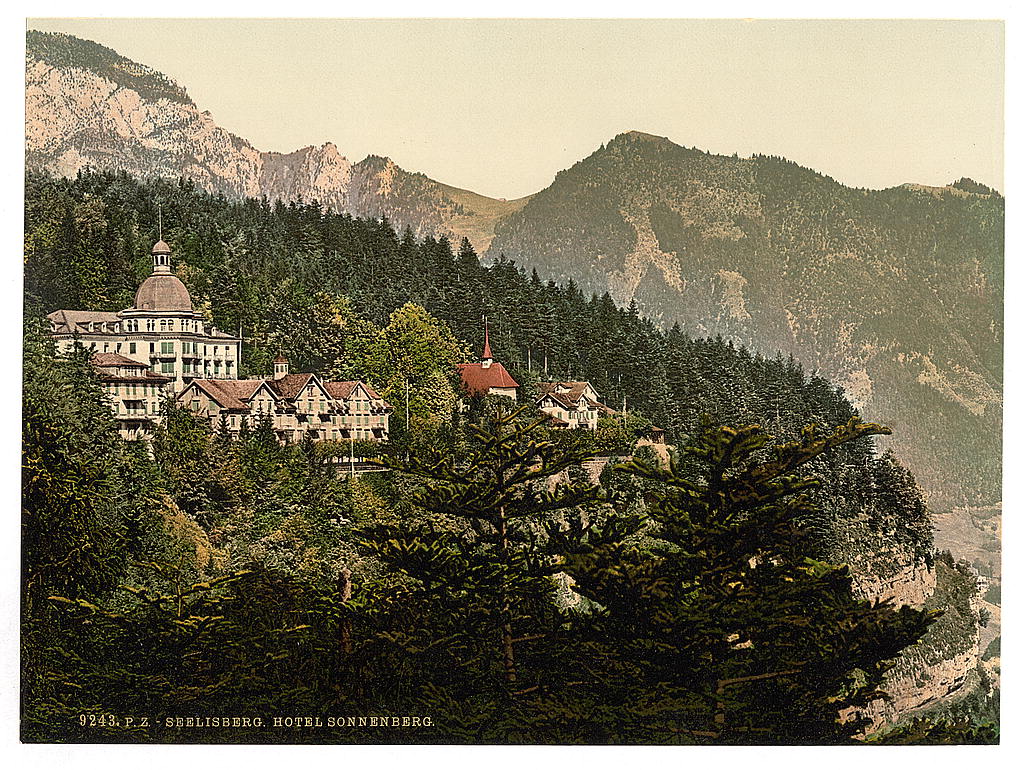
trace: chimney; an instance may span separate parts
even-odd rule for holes
[[[274,360],[273,364],[274,368],[274,380],[278,380],[289,374],[289,362],[287,358],[282,355],[278,355]]]

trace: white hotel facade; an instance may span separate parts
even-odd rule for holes
[[[82,310],[58,310],[48,315],[51,333],[59,349],[69,349],[78,343],[99,353],[118,354],[146,366],[153,373],[169,377],[174,393],[183,388],[187,380],[198,378],[237,379],[242,340],[206,324],[202,314],[194,311],[188,290],[171,269],[170,247],[161,239],[152,248],[153,271],[138,288],[133,306],[117,312]]]

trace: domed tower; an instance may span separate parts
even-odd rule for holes
[[[133,309],[148,311],[193,312],[192,303],[188,290],[177,276],[172,273],[170,257],[171,251],[166,241],[160,240],[152,247],[153,271],[138,288]]]
[[[118,313],[125,339],[121,349],[131,358],[146,363],[157,373],[174,377],[173,390],[179,390],[186,382],[196,378],[237,379],[241,339],[206,326],[203,314],[194,310],[190,295],[185,285],[173,272],[170,246],[161,238],[152,248],[153,271],[138,287],[133,306]]]

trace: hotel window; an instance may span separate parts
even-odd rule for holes
[[[161,372],[166,374],[174,372],[174,366],[173,362],[165,362],[167,361],[161,363]]]
[[[131,342],[130,344],[129,342],[129,353],[134,355],[137,351],[136,350],[136,344],[135,342]]]
[[[174,342],[166,342],[161,342],[161,354],[174,354]]]

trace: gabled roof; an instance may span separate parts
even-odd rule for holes
[[[65,333],[88,332],[86,325],[90,323],[101,323],[118,322],[120,318],[116,312],[80,310],[58,310],[52,312],[47,316],[54,325],[56,333]]]
[[[370,385],[365,382],[360,380],[354,381],[328,381],[323,383],[326,390],[333,399],[340,400],[347,400],[352,397],[355,392],[359,387],[363,388],[371,400],[383,402],[386,408],[391,408],[391,405],[382,398]]]
[[[326,395],[330,395],[323,386],[319,378],[314,373],[296,373],[285,375],[279,378],[264,380],[277,395],[293,401],[312,380]]]
[[[225,409],[234,410],[249,410],[247,402],[253,398],[258,390],[267,383],[263,380],[234,380],[212,379],[195,379],[190,385],[202,390],[213,400]],[[179,397],[180,401],[188,389],[186,388]]]
[[[596,389],[587,381],[560,381],[556,382],[544,382],[538,383],[538,388],[542,394],[549,393],[556,393],[561,388],[565,391],[558,395],[563,395],[573,402],[579,401],[588,387],[596,393]]]
[[[565,394],[553,392],[543,393],[537,398],[537,403],[542,403],[545,399],[549,399],[569,410],[575,409],[577,406],[576,402],[569,400]]]
[[[599,402],[586,396],[584,392],[588,386],[592,388],[589,382],[543,382],[538,384],[541,392],[536,401],[539,404],[546,399],[550,398],[568,410],[596,409],[606,414],[613,414],[614,410]],[[570,389],[561,393],[556,390],[556,386],[566,386]]]
[[[345,400],[350,397],[360,383],[359,381],[327,381],[323,385],[331,397],[338,400]]]
[[[519,384],[514,380],[501,363],[496,362],[485,368],[481,363],[472,363],[460,364],[458,368],[461,376],[463,388],[471,395],[486,395],[493,388],[518,388]]]

